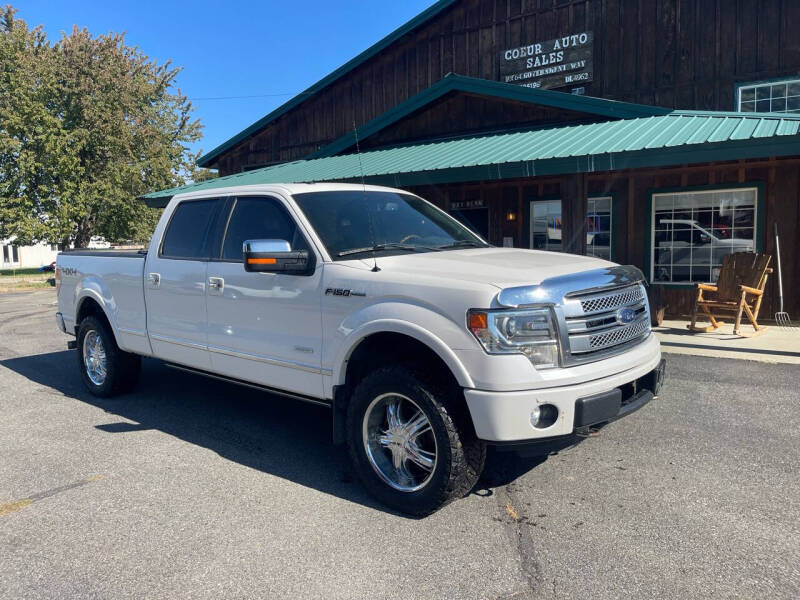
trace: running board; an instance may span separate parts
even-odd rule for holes
[[[227,376],[211,373],[203,370],[167,362],[163,363],[168,367],[178,370],[211,378],[222,381],[255,389],[265,392],[282,396],[309,403],[330,408],[332,407],[332,402],[315,398],[270,387],[245,381]]]

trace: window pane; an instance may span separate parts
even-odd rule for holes
[[[550,201],[535,201],[531,203],[531,248],[553,251],[561,251],[562,243],[561,200],[552,200]]]
[[[587,201],[587,222],[586,226],[587,234],[587,255],[609,260],[611,256],[611,230],[612,210],[610,197],[603,197],[599,198],[589,198]]]
[[[756,112],[770,112],[770,99],[765,100],[760,100],[756,102]]]
[[[754,112],[755,110],[755,102],[751,101],[745,102],[743,101],[740,106],[740,111],[743,112]]]
[[[706,282],[715,281],[724,255],[734,252],[754,251],[756,191],[752,189],[735,189],[654,195],[653,204],[656,209],[652,239],[653,280],[660,282]],[[675,208],[673,212],[658,209],[668,204],[669,200]]]
[[[749,87],[751,88],[740,88],[740,99],[742,102],[749,101],[753,101],[755,98],[755,88]]]
[[[298,234],[296,224],[276,200],[269,198],[239,198],[236,202],[225,234],[222,258],[226,260],[243,260],[243,243],[247,240],[269,239],[276,240],[283,240],[289,242],[293,250],[307,249],[301,238]]]
[[[786,108],[786,98],[779,98],[777,99],[773,98],[771,102],[771,112],[785,112]]]
[[[763,86],[756,88],[756,99],[761,100],[770,99],[770,86]]]
[[[786,83],[780,84],[775,84],[771,86],[771,96],[773,99],[787,96],[786,95]]]
[[[791,97],[787,99],[787,110],[791,111],[795,111],[800,110],[800,96],[796,97]]]
[[[162,246],[162,255],[167,257],[205,259],[204,247],[207,231],[218,201],[214,199],[209,200],[185,201],[179,205],[171,219]]]
[[[443,213],[419,197],[401,193],[370,191],[347,191],[312,192],[297,194],[293,197],[334,260],[352,260],[365,256],[361,254],[339,254],[351,250],[370,248],[376,244],[398,244],[417,247],[421,252],[431,247],[450,246],[459,242],[467,242],[480,246],[485,245],[482,241],[454,218]],[[407,251],[390,248],[384,248],[379,253],[402,253]]]

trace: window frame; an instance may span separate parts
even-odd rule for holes
[[[233,195],[225,198],[225,205],[220,214],[220,218],[217,219],[217,224],[225,223],[211,234],[215,237],[211,249],[216,252],[208,260],[208,262],[238,264],[243,264],[243,258],[233,259],[223,258],[224,244],[232,216],[239,199],[258,199],[274,201],[283,212],[295,225],[297,231],[306,243],[309,260],[308,273],[286,273],[286,275],[301,276],[307,276],[313,274],[318,259],[316,251],[304,228],[298,218],[294,215],[285,201],[277,195],[261,192],[261,193]]]
[[[667,286],[673,289],[695,289],[697,282],[666,282],[653,280],[654,260],[654,249],[653,245],[655,226],[655,217],[654,204],[656,195],[681,193],[738,191],[745,189],[755,189],[756,199],[754,210],[754,241],[756,253],[763,253],[764,249],[765,214],[765,184],[761,181],[750,181],[750,182],[726,184],[712,184],[693,186],[652,188],[647,191],[648,196],[645,235],[645,250],[644,272],[649,284]]]
[[[533,221],[532,214],[534,202],[547,202],[558,201],[561,205],[561,213],[563,218],[563,198],[559,195],[544,195],[528,198],[528,204],[527,211],[525,211],[523,227],[526,234],[526,249],[535,249],[533,246],[533,235],[532,231]],[[563,246],[563,238],[561,241],[561,250],[542,250],[553,252],[564,253]],[[562,232],[563,230],[563,219],[562,221]]]
[[[734,110],[743,114],[762,113],[765,111],[756,111],[757,101],[756,99],[752,112],[743,112],[741,108],[742,102],[742,90],[749,88],[770,87],[776,84],[781,84],[800,83],[800,76],[783,77],[753,81],[743,82],[736,82],[734,92]],[[800,116],[800,109],[792,111],[776,111],[775,114],[787,114]],[[770,93],[770,102],[771,100],[771,91]],[[789,98],[788,94],[785,98]]]
[[[220,215],[226,204],[227,198],[216,196],[207,197],[188,198],[179,202],[172,211],[162,233],[158,248],[157,258],[167,260],[178,260],[198,262],[206,262],[210,259],[209,234],[211,230],[217,226]],[[215,201],[216,205],[212,212],[212,216],[203,233],[202,251],[205,256],[199,257],[181,257],[164,254],[163,249],[164,243],[175,216],[182,205],[193,202],[199,202],[202,201]]]

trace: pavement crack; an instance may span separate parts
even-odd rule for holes
[[[514,483],[496,489],[496,496],[505,516],[496,519],[502,522],[509,536],[513,542],[520,561],[520,566],[523,577],[527,585],[527,591],[533,595],[541,588],[542,581],[541,568],[535,556],[535,545],[531,533],[531,527],[526,516],[520,514],[520,510],[516,507],[521,505],[516,501],[514,491]]]

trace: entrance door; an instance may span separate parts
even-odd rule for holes
[[[535,200],[530,203],[530,248],[542,250],[562,252],[562,246],[562,204],[560,199],[554,200]]]
[[[477,234],[483,239],[488,241],[489,233],[489,212],[488,208],[480,207],[482,208],[456,209],[451,209],[450,214],[464,225]]]
[[[288,241],[292,250],[308,250],[314,252],[280,199],[273,197],[240,197],[235,200],[222,240],[220,256],[209,262],[207,277],[208,346],[213,370],[231,377],[301,394],[319,396],[322,392],[321,357],[322,336],[321,317],[321,290],[322,268],[318,258],[318,268],[309,275],[245,272],[242,259],[243,242],[247,240],[267,239]]]

